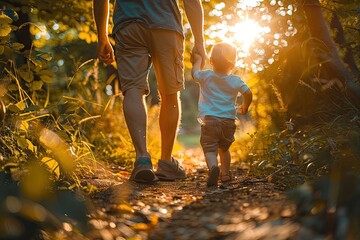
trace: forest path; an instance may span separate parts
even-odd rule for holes
[[[158,182],[154,184],[139,184],[128,181],[128,173],[124,172],[120,178],[105,177],[101,176],[97,179],[88,179],[92,184],[99,187],[112,183],[110,187],[105,187],[99,192],[93,195],[90,225],[92,229],[87,236],[90,239],[172,239],[176,240],[189,239],[228,239],[289,239],[299,231],[299,226],[292,220],[296,209],[287,199],[285,193],[277,189],[273,183],[250,178],[246,176],[246,169],[240,166],[232,168],[234,179],[229,186],[206,187],[207,171],[202,163],[194,158],[189,158],[181,163],[187,170],[188,176],[185,180],[170,182]],[[193,156],[200,156],[200,151],[191,149]],[[115,166],[112,172],[118,172]]]

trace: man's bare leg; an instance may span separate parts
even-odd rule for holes
[[[130,133],[135,150],[136,154],[136,158],[143,157],[150,157],[147,147],[147,110],[145,100],[144,90],[133,88],[135,89],[130,89],[126,91],[123,102],[123,107],[125,119]]]
[[[159,122],[161,134],[161,159],[167,161],[172,161],[172,152],[177,133],[179,122],[181,111],[180,109],[181,105],[179,98],[179,92],[169,95],[161,94],[161,100],[160,111]]]

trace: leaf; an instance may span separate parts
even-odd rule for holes
[[[156,214],[152,214],[150,217],[150,224],[154,226],[158,225],[159,219],[159,218]]]
[[[9,170],[13,168],[17,168],[19,167],[19,163],[11,162],[7,162],[9,163],[6,163],[3,167],[4,170],[8,172],[9,171],[11,171]]]
[[[26,140],[28,144],[28,149],[34,153],[36,153],[37,149],[37,147],[33,145],[33,144],[30,140],[26,139]]]
[[[42,164],[43,162],[56,176],[58,180],[60,176],[60,171],[58,162],[54,159],[49,157],[43,157],[41,160]]]
[[[46,83],[51,83],[52,82],[52,78],[50,76],[46,75],[41,75],[40,77],[41,81],[45,82]]]
[[[8,36],[11,32],[12,30],[10,25],[6,24],[1,24],[0,22],[0,37],[4,37]]]
[[[92,42],[96,42],[97,40],[97,35],[95,33],[91,32],[90,31],[91,41]]]
[[[24,45],[20,43],[15,42],[15,43],[12,44],[11,47],[13,49],[17,51],[18,51],[24,48]]]
[[[147,224],[143,223],[136,223],[131,226],[134,230],[139,231],[144,231],[149,229],[149,226]]]
[[[22,102],[19,102],[15,104],[19,109],[21,111],[25,109],[26,105],[24,101],[20,101]]]
[[[26,141],[25,137],[18,137],[17,140],[17,144],[20,148],[25,149],[29,147],[27,146],[29,146],[27,141]]]
[[[33,81],[34,77],[34,75],[32,71],[29,71],[19,70],[19,74],[23,80],[24,79],[26,82],[30,82]]]
[[[31,87],[33,91],[40,90],[41,89],[43,85],[43,81],[34,81],[33,83],[32,81]]]
[[[19,18],[19,17],[16,11],[15,11],[11,9],[4,9],[2,10],[5,14],[6,15],[12,19],[13,21],[17,21]]]
[[[23,121],[18,121],[21,123],[17,124],[19,130],[26,132],[28,132],[29,126],[29,124],[27,122]]]
[[[80,38],[78,39],[84,40],[88,37],[88,33],[84,32],[80,32],[78,36]]]
[[[0,25],[3,24],[8,24],[12,23],[12,19],[8,16],[2,13],[0,15]]]
[[[88,186],[83,187],[83,191],[84,190],[89,194],[91,194],[95,192],[98,192],[99,190],[97,187],[91,184],[86,185]]]
[[[90,31],[90,27],[87,25],[83,25],[82,28],[85,33],[88,33]]]
[[[8,90],[11,91],[17,91],[18,90],[18,86],[15,84],[9,84],[7,87]]]
[[[20,112],[20,110],[16,105],[12,104],[10,105],[6,108],[10,111],[15,113]]]
[[[11,112],[15,112],[16,113],[21,111],[25,109],[26,105],[25,102],[19,102],[16,104],[12,104],[7,107],[7,109],[11,111]]]
[[[42,62],[47,61],[45,62],[51,61],[53,57],[50,53],[46,53],[37,51],[34,52],[36,53],[35,60],[44,61]]]
[[[0,45],[0,54],[1,56],[4,52],[5,48],[3,45]]]
[[[112,210],[118,211],[126,213],[133,213],[134,211],[134,210],[130,205],[126,204],[120,204],[118,205],[113,209]]]
[[[11,33],[12,29],[10,25],[10,24],[12,21],[12,19],[6,15],[2,13],[0,15],[0,37],[5,37],[9,35]]]

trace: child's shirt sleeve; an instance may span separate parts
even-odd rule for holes
[[[200,83],[203,78],[202,73],[204,71],[198,70],[196,70],[193,75],[193,77],[194,81]]]
[[[250,89],[243,80],[239,77],[239,84],[238,89],[239,89],[238,91],[242,94],[249,90],[250,90]]]

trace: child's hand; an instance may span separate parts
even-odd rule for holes
[[[239,109],[241,115],[246,115],[248,111],[248,109],[243,107],[244,106],[240,106]]]
[[[194,73],[199,70],[201,70],[202,59],[201,55],[198,54],[193,52],[191,56],[191,57],[190,61],[191,60],[193,67],[192,65],[192,69],[191,72],[193,77],[194,77]]]
[[[192,53],[190,58],[190,62],[194,65],[197,61],[202,61],[201,55],[200,55],[196,53]]]

